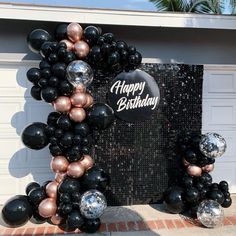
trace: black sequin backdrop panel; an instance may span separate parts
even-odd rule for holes
[[[140,68],[154,77],[160,89],[161,97],[159,107],[150,119],[145,121],[132,124],[116,119],[114,125],[108,129],[101,132],[94,132],[95,143],[93,151],[93,156],[97,165],[106,170],[111,175],[111,184],[109,189],[106,194],[109,205],[125,205],[154,203],[160,201],[162,197],[162,193],[168,185],[168,181],[172,174],[179,171],[178,166],[179,160],[175,153],[175,146],[178,134],[187,131],[201,132],[202,99],[202,88],[203,66],[191,65],[161,64],[143,64]],[[96,101],[106,102],[106,98],[109,87],[109,80],[100,79],[97,84],[91,89]]]

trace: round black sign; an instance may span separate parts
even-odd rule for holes
[[[153,77],[143,71],[139,70],[135,70],[130,72],[123,72],[118,75],[113,81],[109,91],[108,100],[110,105],[113,109],[117,117],[121,119],[129,122],[133,122],[148,119],[152,114],[158,106],[160,98],[160,94],[158,86]]]

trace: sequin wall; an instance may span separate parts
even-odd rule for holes
[[[110,189],[106,193],[109,205],[124,205],[153,203],[161,201],[162,193],[168,185],[168,181],[171,177],[171,173],[178,172],[178,158],[175,153],[175,146],[178,134],[182,132],[191,130],[199,133],[201,129],[202,101],[202,88],[203,66],[189,65],[163,64],[142,64],[142,69],[154,77],[157,82],[160,89],[161,98],[159,107],[150,120],[131,124],[117,119],[111,128],[103,131],[94,133],[95,145],[94,144],[93,156],[97,164],[108,172],[111,177]],[[109,89],[109,80],[101,80],[91,89],[96,101],[106,102],[106,96]]]

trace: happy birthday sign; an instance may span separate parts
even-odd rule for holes
[[[144,120],[149,118],[158,106],[160,98],[160,94],[158,86],[154,79],[150,75],[143,71],[139,70],[128,72],[123,72],[118,75],[112,82],[110,89],[108,98],[109,102],[114,111],[116,116],[121,119],[129,122],[133,122],[139,120]]]

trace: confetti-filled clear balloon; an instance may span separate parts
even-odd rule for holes
[[[67,78],[70,83],[75,87],[82,84],[83,85],[86,87],[87,87],[92,83],[93,79],[93,71],[89,64],[81,60],[76,60],[74,61],[73,61],[68,65],[66,70],[67,72]]]
[[[197,212],[197,217],[200,222],[205,226],[209,228],[213,228],[219,226],[221,226],[223,223],[224,218],[224,214],[223,210],[218,202],[211,200],[203,200],[199,205]]]
[[[81,196],[80,209],[80,211],[83,216],[88,219],[95,219],[100,217],[103,213],[107,206],[107,204],[105,196],[100,192],[96,190],[90,190],[86,192]]]
[[[203,136],[199,145],[201,151],[205,156],[213,158],[219,157],[223,155],[225,153],[226,149],[226,142],[224,138],[218,134],[216,133],[208,133],[204,135]]]

